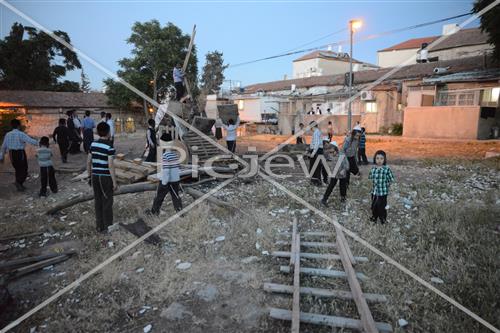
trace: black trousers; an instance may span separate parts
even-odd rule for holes
[[[235,152],[236,146],[236,141],[234,140],[232,141],[226,141],[228,150],[232,152],[233,153]]]
[[[310,159],[309,172],[311,173],[312,170],[312,181],[321,182],[322,177],[324,182],[328,182],[328,174],[323,164],[322,160],[320,160],[317,166],[313,171],[312,169],[316,161],[320,155],[323,155],[323,149],[319,148],[316,154]]]
[[[83,147],[85,152],[88,153],[90,149],[90,146],[94,139],[93,134],[93,130],[90,128],[86,128],[88,129],[84,129],[83,134]]]
[[[296,139],[296,144],[303,144],[304,142],[303,143],[303,138],[300,136],[299,135]]]
[[[183,82],[175,82],[174,84],[176,91],[176,100],[178,101],[183,97],[185,92],[185,88]]]
[[[70,143],[68,142],[62,142],[58,143],[58,144],[61,156],[62,162],[65,163],[67,162],[68,151],[69,149]]]
[[[153,204],[151,211],[154,214],[158,215],[162,204],[166,195],[170,193],[173,204],[176,211],[182,210],[182,202],[179,191],[179,186],[180,182],[178,181],[176,182],[170,182],[165,185],[163,185],[160,181],[157,191],[156,195],[154,199]]]
[[[157,154],[156,147],[154,146],[149,146],[149,151],[147,156],[145,160],[147,162],[157,162]]]
[[[347,186],[349,186],[350,182],[350,174],[356,175],[359,173],[359,169],[356,160],[357,159],[353,156],[354,157],[348,157],[349,167],[349,171],[347,174],[346,181],[347,179]]]
[[[358,148],[358,161],[359,163],[368,164],[368,162],[366,154],[366,149],[364,148]]]
[[[92,185],[94,193],[95,210],[96,220],[96,226],[98,231],[106,231],[108,227],[113,224],[113,184],[111,176],[104,176],[92,175]]]
[[[324,194],[323,199],[325,201],[327,201],[337,183],[338,179],[336,178],[330,178],[330,180],[327,188]],[[345,198],[347,193],[347,180],[346,178],[342,178],[340,179],[339,180],[339,184],[340,194],[341,198]]]
[[[387,206],[387,195],[381,196],[372,195],[372,202],[371,207],[372,211],[372,215],[375,219],[380,218],[381,222],[384,223],[387,217],[386,204]]]
[[[53,193],[57,193],[58,189],[58,188],[55,176],[55,172],[53,166],[50,166],[46,167],[40,167],[40,176],[41,182],[40,195],[46,195],[47,191],[47,182],[52,192]]]
[[[14,167],[15,171],[15,178],[17,183],[21,185],[24,183],[27,177],[28,173],[28,166],[27,157],[25,151],[26,150],[10,150],[9,153],[12,165]]]

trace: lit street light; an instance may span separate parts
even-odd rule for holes
[[[349,67],[349,85],[348,94],[349,98],[348,103],[348,124],[347,126],[350,133],[352,126],[352,117],[351,98],[352,94],[353,74],[353,66],[352,62],[353,58],[353,35],[354,31],[359,30],[362,26],[362,21],[360,20],[354,19],[349,21],[350,40],[350,44]]]

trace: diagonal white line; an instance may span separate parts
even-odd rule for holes
[[[130,90],[156,107],[159,108],[160,104],[156,101],[126,81],[121,78],[79,49],[59,36],[55,35],[52,31],[41,24],[6,1],[4,0],[0,0],[0,4],[2,4],[13,12],[26,20],[58,42],[67,48],[76,53],[81,57],[86,60],[114,80],[123,85]],[[204,139],[217,147],[227,154],[230,154],[232,157],[245,166],[248,166],[248,163],[237,155],[226,148],[178,116],[167,110],[167,114],[197,134]]]
[[[205,194],[196,200],[179,212],[169,218],[160,224],[113,255],[62,289],[14,321],[10,323],[1,330],[0,333],[5,333],[17,326],[22,322],[30,317],[45,307],[49,305],[66,293],[77,287],[86,280],[117,259],[141,243],[146,239],[159,231],[176,219],[182,214],[187,212],[202,202],[212,194],[225,187],[238,178],[238,173],[235,177],[228,179]]]
[[[448,302],[456,307],[460,310],[492,331],[496,333],[500,333],[500,330],[467,308],[432,285],[383,252],[379,250],[355,233],[338,223],[338,219],[334,214],[332,218],[327,215],[279,183],[263,172],[259,170],[259,175],[264,179],[286,194],[323,218],[328,221],[332,221],[335,227],[340,228],[347,234],[359,243],[381,257],[390,264],[391,264],[404,273]]]
[[[414,62],[416,58],[416,54],[415,54],[395,67],[375,81],[363,87],[362,90],[368,90],[376,86],[397,72],[403,67]],[[283,142],[278,145],[270,151],[259,158],[259,160],[265,160],[271,155],[282,149],[285,145],[290,143],[298,137],[303,134],[311,128],[311,124],[307,124],[304,129],[296,133]],[[465,26],[477,19],[500,3],[500,0],[496,0],[477,13],[474,14],[463,22],[458,26],[455,33],[461,30]],[[449,35],[444,35],[428,45],[426,49],[430,50],[444,41],[454,34]],[[326,120],[330,115],[323,115],[318,119],[313,121],[318,124]],[[360,91],[346,100],[347,102],[351,102],[361,95],[361,89]]]

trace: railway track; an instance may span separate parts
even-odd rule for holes
[[[268,311],[272,318],[280,320],[291,321],[291,332],[296,333],[300,332],[300,323],[306,323],[347,329],[369,333],[381,333],[392,332],[392,326],[388,323],[375,321],[367,302],[374,303],[387,302],[387,296],[378,294],[363,293],[360,282],[369,278],[362,273],[355,271],[354,267],[367,262],[368,258],[353,255],[341,228],[336,228],[335,233],[317,232],[299,232],[297,224],[297,218],[293,219],[292,233],[282,233],[289,240],[277,242],[280,246],[290,246],[290,251],[275,251],[271,255],[278,258],[289,258],[289,264],[280,266],[280,272],[293,275],[293,281],[291,285],[268,283],[263,284],[266,292],[292,295],[292,310],[272,307]],[[348,302],[354,301],[360,319],[354,318],[305,312],[301,311],[300,305],[302,296],[318,298],[337,299]],[[301,286],[301,277],[310,275],[336,279],[346,279],[350,290],[338,290]],[[301,266],[301,259],[315,262],[325,260],[341,261],[344,270],[336,270]],[[336,251],[337,253],[324,253],[306,252],[312,249],[326,249],[330,252]]]

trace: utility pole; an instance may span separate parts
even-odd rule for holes
[[[351,99],[352,95],[353,75],[353,36],[354,30],[360,28],[362,24],[362,20],[349,20],[350,43],[349,68],[349,76],[348,99],[349,97],[348,104],[348,121],[347,125],[348,129],[348,132],[350,132],[352,128],[352,103]]]

